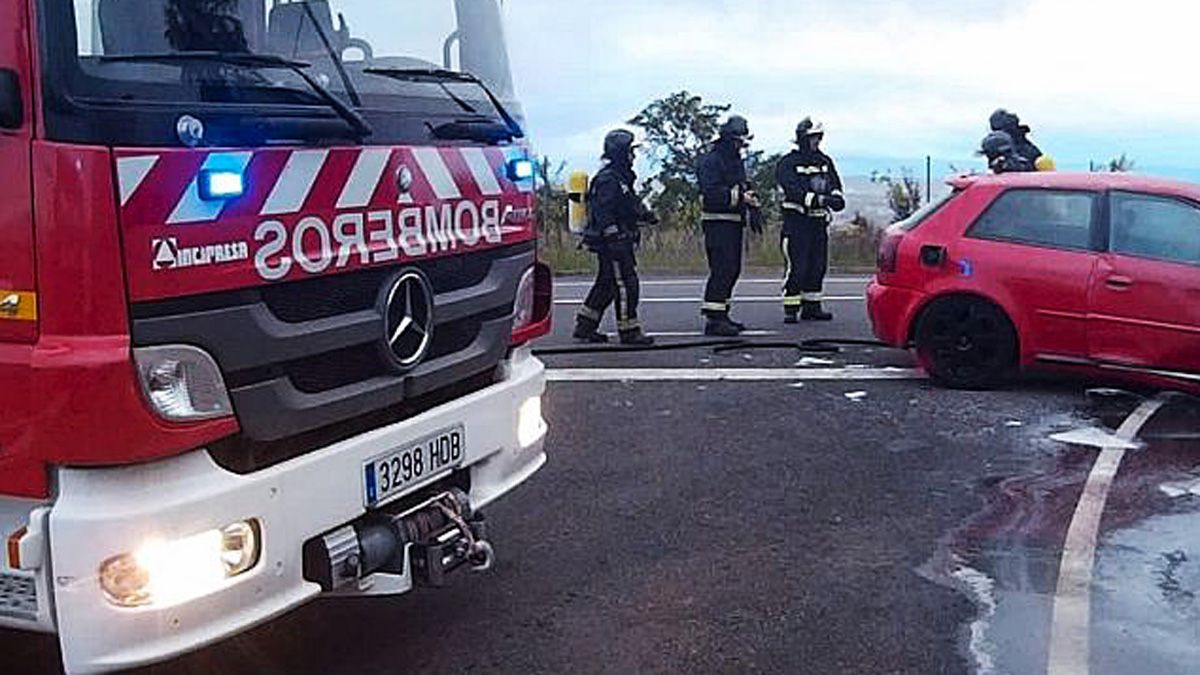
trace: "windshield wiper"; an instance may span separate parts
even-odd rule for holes
[[[407,69],[401,68],[366,68],[365,73],[415,82],[430,82],[439,84],[449,93],[445,86],[445,82],[457,82],[473,84],[482,90],[511,133],[514,138],[524,138],[525,134],[518,122],[514,119],[499,99],[483,81],[472,74],[445,69],[431,68],[424,69],[420,68]],[[449,95],[470,112],[475,112],[472,108],[456,96]]]
[[[334,49],[328,36],[316,16],[309,1],[301,2],[307,16],[317,33],[331,60],[336,68],[351,101],[356,107],[362,107],[362,101],[345,67],[340,54]]]
[[[259,69],[285,69],[295,73],[333,110],[349,125],[360,138],[373,134],[373,129],[362,115],[348,106],[313,77],[306,70],[311,64],[284,58],[275,55],[234,52],[200,51],[180,51],[176,52],[134,54],[106,55],[98,57],[102,62],[141,62],[175,64],[186,62],[210,62]]]

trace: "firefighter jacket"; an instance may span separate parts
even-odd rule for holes
[[[636,174],[631,167],[610,160],[598,171],[591,184],[588,195],[588,221],[584,233],[584,244],[594,245],[609,241],[638,239],[642,223],[652,223],[656,221],[654,214],[648,209],[636,191]]]
[[[776,167],[776,176],[778,184],[784,193],[783,211],[785,218],[794,214],[828,222],[832,221],[832,213],[845,209],[845,201],[842,183],[832,159],[818,150],[794,150],[781,159]]]
[[[738,148],[734,144],[724,141],[717,141],[709,152],[702,156],[698,163],[697,170],[702,206],[702,220],[708,222],[729,222],[744,225],[746,213],[745,193],[748,189],[748,181],[745,166]]]

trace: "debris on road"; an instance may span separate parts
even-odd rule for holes
[[[1067,444],[1107,449],[1137,450],[1143,447],[1141,443],[1122,438],[1106,430],[1094,427],[1087,427],[1056,434],[1049,437],[1054,441]]]
[[[846,398],[854,402],[860,402],[866,399],[869,394],[865,391],[856,391],[854,392],[849,392],[845,394]]]
[[[1200,477],[1189,481],[1177,481],[1165,483],[1159,486],[1160,491],[1170,498],[1174,499],[1186,496],[1200,496]]]

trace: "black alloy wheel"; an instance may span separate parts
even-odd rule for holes
[[[952,388],[963,389],[981,389],[998,385],[1013,374],[1017,362],[1018,342],[1012,323],[1001,309],[984,299],[966,296],[954,296],[935,301],[922,315],[916,331],[916,346],[919,359],[935,382]]]

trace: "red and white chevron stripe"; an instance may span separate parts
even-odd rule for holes
[[[431,246],[427,257],[456,254],[535,238],[532,183],[510,181],[506,167],[511,160],[528,156],[525,147],[399,147],[281,148],[247,150],[125,149],[115,152],[115,179],[131,296],[137,300],[252,286],[264,282],[260,269],[255,268],[256,253],[264,245],[261,226],[269,222],[273,232],[287,231],[289,248],[276,253],[270,262],[287,267],[284,257],[315,261],[332,249],[343,261],[347,257],[340,238],[366,236],[370,255],[354,255],[349,264],[333,266],[320,273],[335,273],[379,263],[387,256],[374,256],[376,247],[395,247],[401,223],[441,229],[435,236],[444,237],[448,213],[456,222],[451,225],[480,228],[482,220],[501,218],[494,237],[463,236],[448,250],[443,246]],[[233,170],[244,176],[245,194],[229,200],[202,200],[198,177],[205,170]],[[164,242],[200,265],[170,265]],[[291,266],[285,280],[300,278],[302,265]]]
[[[166,151],[159,153],[127,153],[117,156],[118,189],[124,222],[160,222],[173,225],[219,221],[224,215],[278,216],[297,213],[366,208],[388,202],[425,204],[443,201],[476,200],[531,192],[531,185],[514,183],[507,178],[507,162],[526,153],[520,148],[477,148],[396,147],[241,151]],[[201,170],[226,169],[244,173],[248,194],[228,202],[205,202],[199,198],[197,180]],[[408,193],[400,194],[394,178],[403,165],[412,173],[413,185]]]

